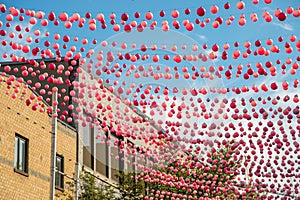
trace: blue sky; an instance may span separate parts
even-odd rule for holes
[[[180,15],[178,21],[182,22],[185,18],[193,22],[198,17],[202,22],[204,18],[199,17],[195,14],[197,9],[202,5],[206,10],[206,16],[213,20],[220,15],[224,20],[223,24],[217,29],[212,28],[211,24],[207,24],[205,28],[200,28],[196,23],[193,31],[189,32],[182,26],[178,31],[187,37],[190,37],[201,45],[207,44],[208,48],[207,53],[213,44],[218,44],[220,48],[218,55],[218,59],[214,61],[215,66],[223,65],[226,70],[229,65],[233,66],[233,74],[238,63],[244,65],[243,74],[247,68],[246,65],[249,63],[254,70],[256,62],[264,62],[271,61],[279,69],[281,65],[287,58],[291,58],[293,63],[298,55],[293,43],[289,43],[293,46],[293,53],[289,55],[284,53],[284,45],[292,34],[298,36],[300,35],[299,23],[299,19],[289,15],[285,21],[281,22],[274,16],[272,23],[266,23],[262,17],[262,12],[267,11],[272,14],[278,7],[285,11],[288,6],[296,8],[299,6],[296,1],[291,0],[281,1],[274,1],[270,4],[266,4],[261,0],[258,5],[252,4],[250,0],[246,2],[245,9],[239,11],[236,7],[236,1],[229,1],[231,7],[227,11],[223,7],[223,3],[206,0],[200,2],[166,1],[161,1],[155,0],[148,3],[144,1],[119,1],[115,0],[107,2],[98,2],[90,0],[84,1],[42,1],[35,0],[28,2],[19,0],[11,1],[5,0],[1,2],[8,8],[12,6],[19,8],[31,9],[37,11],[41,10],[47,14],[52,10],[57,16],[62,12],[67,12],[70,16],[74,13],[79,13],[82,17],[89,11],[94,18],[98,13],[103,13],[105,16],[107,27],[104,31],[98,25],[96,31],[89,31],[87,27],[82,28],[78,28],[76,22],[71,29],[62,28],[63,25],[56,27],[51,24],[43,28],[39,23],[32,28],[32,30],[41,30],[42,34],[46,32],[50,33],[49,37],[40,36],[40,43],[32,46],[43,46],[44,41],[48,40],[53,43],[53,34],[58,32],[61,36],[68,35],[72,38],[77,36],[80,40],[86,37],[89,41],[89,45],[82,45],[78,42],[70,42],[69,46],[73,45],[77,47],[77,51],[81,47],[86,48],[85,54],[89,48],[96,48],[96,46],[91,44],[92,39],[97,39],[99,45],[101,41],[115,37],[118,33],[112,31],[112,27],[109,23],[109,16],[112,12],[116,14],[116,22],[120,24],[120,15],[126,12],[129,16],[129,20],[134,20],[133,16],[136,11],[140,12],[141,18],[135,20],[139,23],[147,11],[151,11],[158,23],[156,29],[160,29],[161,20],[168,20],[170,25],[173,20],[170,15],[171,11],[175,9],[179,11]],[[270,37],[281,50],[280,54],[272,54],[269,56],[253,56],[253,52],[247,59],[232,59],[231,55],[235,49],[246,50],[243,46],[243,42],[250,41],[252,51],[255,51],[254,42],[259,39],[266,48],[265,41]],[[246,85],[249,87],[256,83],[270,82],[275,77],[267,76],[256,79],[252,78],[245,80],[242,78],[233,78],[229,80],[222,78],[226,87],[241,86]],[[230,46],[228,59],[224,61],[220,57],[224,43],[228,43]],[[277,81],[294,80],[297,76],[281,75],[279,71],[276,77]],[[245,14],[247,22],[246,25],[242,27],[237,24],[237,20],[241,14]],[[11,22],[12,27],[3,29],[10,31],[18,24],[27,26],[26,21],[20,22],[17,19]],[[215,4],[220,8],[218,13],[214,15],[209,12],[210,7]],[[234,15],[235,19],[230,26],[225,25],[225,21],[230,15]],[[255,23],[251,21],[249,17],[251,13],[257,13],[259,20]],[[162,9],[167,13],[164,18],[159,17],[159,13]],[[191,9],[191,14],[187,16],[183,13],[186,8]],[[0,13],[0,20],[4,22],[6,14]],[[235,42],[239,42],[239,48],[233,47]],[[283,37],[283,42],[278,42],[277,37]],[[280,58],[281,64],[277,65],[274,63]],[[4,51],[11,52],[11,50],[4,49]],[[10,38],[4,38],[10,41]]]
[[[267,10],[272,14],[278,7],[284,10],[289,6],[296,8],[299,6],[296,1],[290,0],[274,2],[268,5],[260,1],[259,5],[254,5],[248,0],[244,10],[238,10],[235,5],[237,1],[229,1],[232,7],[226,11],[223,7],[223,3],[216,2],[205,0],[201,1],[201,3],[177,1],[161,1],[155,0],[150,3],[143,1],[119,1],[115,0],[107,2],[98,2],[90,0],[86,1],[73,1],[69,0],[65,1],[39,1],[35,0],[28,2],[18,0],[12,1],[5,0],[1,2],[8,7],[12,6],[19,8],[32,9],[36,11],[40,10],[48,13],[52,11],[58,14],[62,12],[66,12],[70,15],[74,13],[78,13],[83,17],[88,11],[95,17],[97,13],[104,13],[109,28],[103,31],[100,27],[95,31],[88,31],[84,28],[78,29],[75,25],[69,30],[62,28],[58,28],[51,26],[40,28],[55,33],[53,32],[64,34],[66,33],[71,36],[77,36],[80,38],[88,38],[90,41],[95,38],[99,41],[105,40],[115,34],[109,24],[109,14],[113,12],[117,15],[117,23],[120,18],[120,15],[125,12],[129,14],[130,19],[134,19],[133,15],[137,10],[143,16],[147,11],[151,11],[154,15],[154,19],[158,21],[158,28],[162,19],[158,16],[160,11],[163,10],[167,13],[165,18],[171,24],[172,20],[170,14],[172,10],[177,9],[180,13],[179,21],[185,19],[189,19],[193,22],[196,17],[195,13],[197,8],[201,6],[205,7],[207,13],[204,17],[210,17],[212,20],[220,16],[225,20],[231,15],[235,16],[235,20],[230,27],[223,23],[218,29],[213,29],[209,23],[205,28],[200,28],[196,23],[194,31],[187,32],[182,25],[179,31],[200,42],[200,44],[208,44],[209,47],[216,43],[221,47],[227,41],[232,48],[234,42],[238,41],[241,47],[245,41],[249,41],[253,44],[258,38],[263,42],[268,38],[275,40],[281,35],[285,40],[292,34],[299,35],[300,30],[296,27],[299,23],[299,18],[288,16],[286,21],[281,22],[274,17],[271,23],[265,23],[261,16],[263,12]],[[247,24],[243,27],[237,26],[237,20],[241,14],[246,14]],[[214,4],[218,5],[219,11],[216,15],[209,14],[209,8]],[[257,13],[259,21],[255,23],[251,22],[249,15],[253,12]],[[229,58],[227,63],[235,64],[241,62],[240,60],[231,60]],[[185,8],[190,8],[191,13],[188,17],[184,13]],[[246,61],[254,61],[255,57],[250,58]],[[6,15],[0,14],[1,21]],[[36,25],[36,29],[41,26]],[[273,58],[271,56],[267,59]],[[202,20],[205,18],[199,18]]]
[[[150,3],[145,3],[145,1],[130,0],[122,1],[113,0],[113,1],[99,3],[99,2],[90,0],[84,1],[75,1],[67,0],[62,2],[60,1],[42,1],[35,0],[28,2],[18,0],[12,1],[5,0],[1,2],[8,6],[6,7],[13,6],[20,8],[22,7],[27,9],[40,10],[47,12],[54,11],[55,13],[66,12],[70,14],[76,12],[83,15],[87,12],[94,14],[100,12],[104,14],[108,17],[110,13],[114,12],[116,15],[120,15],[125,12],[132,16],[134,12],[139,11],[141,14],[151,10],[156,17],[161,10],[163,10],[169,14],[174,8],[180,11],[182,17],[184,9],[189,8],[192,10],[191,16],[195,16],[195,11],[198,7],[202,6],[206,8],[207,13],[209,13],[209,8],[215,4],[219,6],[219,13],[214,16],[221,16],[225,19],[231,15],[234,15],[237,19],[240,14],[250,15],[252,12],[256,12],[261,20],[257,23],[259,27],[250,22],[244,27],[240,28],[236,25],[228,27],[224,26],[224,28],[214,30],[210,28],[200,29],[202,31],[195,31],[196,33],[205,35],[210,40],[224,42],[224,39],[228,38],[228,42],[235,40],[241,40],[245,39],[245,34],[237,34],[237,30],[247,34],[248,40],[260,38],[261,36],[266,37],[271,37],[280,33],[284,35],[289,34],[289,26],[285,26],[286,24],[290,25],[296,33],[300,30],[296,30],[297,20],[290,20],[294,17],[288,17],[288,19],[280,25],[273,25],[280,22],[275,18],[269,25],[266,23],[262,23],[261,15],[263,10],[273,11],[278,8],[286,9],[289,6],[295,7],[299,6],[296,1],[290,0],[274,2],[268,5],[264,4],[262,0],[257,6],[247,1],[245,9],[241,11],[237,10],[235,6],[237,1],[229,1],[231,8],[227,10],[223,9],[223,4],[216,2],[204,0],[200,3],[177,1],[162,1],[155,0]],[[247,21],[250,21],[249,17]],[[264,31],[262,32],[262,27]]]
[[[278,20],[274,18],[273,23],[269,24],[262,22],[261,15],[263,11],[267,10],[272,12],[278,8],[286,9],[289,6],[295,7],[299,6],[295,1],[291,0],[281,1],[277,1],[269,5],[265,4],[261,0],[258,5],[253,5],[250,1],[246,3],[245,9],[240,11],[235,7],[236,1],[229,1],[231,4],[231,8],[227,10],[223,9],[223,4],[206,0],[201,1],[200,3],[177,1],[162,1],[155,0],[150,3],[145,3],[145,1],[139,1],[135,0],[127,1],[119,1],[115,0],[101,3],[92,0],[82,1],[73,1],[69,0],[61,2],[61,1],[42,1],[35,0],[28,2],[18,0],[12,1],[4,0],[3,2],[7,7],[12,6],[19,8],[32,9],[37,11],[40,10],[47,12],[53,11],[56,13],[65,12],[69,13],[69,15],[76,12],[83,16],[87,12],[94,14],[100,12],[106,15],[106,19],[108,19],[110,13],[116,13],[117,16],[125,12],[129,14],[132,20],[133,14],[138,10],[142,15],[148,11],[153,12],[154,16],[157,16],[162,9],[168,14],[174,9],[178,9],[183,17],[184,15],[183,11],[187,8],[191,8],[191,16],[195,16],[195,11],[198,7],[202,6],[206,8],[207,14],[208,17],[212,16],[216,17],[220,16],[225,19],[232,15],[238,18],[240,14],[244,14],[248,17],[247,21],[250,21],[249,16],[252,12],[256,12],[260,19],[256,26],[254,23],[248,22],[246,26],[241,28],[236,25],[237,24],[228,27],[222,26],[224,28],[216,29],[209,28],[201,29],[197,29],[199,30],[192,33],[204,35],[210,40],[218,41],[222,42],[226,39],[230,42],[234,40],[238,40],[240,41],[245,39],[245,33],[247,33],[248,40],[260,38],[261,36],[266,37],[271,37],[280,33],[283,35],[289,34],[289,30],[286,29],[292,28],[295,33],[300,30],[296,30],[297,20],[292,20],[294,17],[288,17],[288,19],[280,25]],[[209,14],[209,8],[214,4],[218,5],[220,11],[215,15]],[[239,35],[238,32],[242,32]],[[189,17],[193,19],[194,17]],[[262,27],[264,31],[262,32]]]
[[[224,3],[214,2],[208,0],[204,0],[200,2],[166,1],[162,1],[155,0],[150,3],[143,1],[119,1],[115,0],[101,3],[92,0],[84,1],[40,1],[34,0],[29,2],[21,1],[10,1],[6,0],[1,2],[8,8],[11,6],[39,11],[43,11],[47,14],[52,10],[57,16],[62,12],[67,12],[70,16],[74,13],[79,13],[82,17],[88,12],[94,17],[99,13],[103,13],[108,27],[104,30],[97,26],[97,30],[93,31],[89,31],[87,25],[83,28],[78,28],[76,22],[71,29],[65,29],[61,23],[58,27],[54,26],[49,22],[48,26],[42,27],[39,23],[31,28],[34,30],[41,30],[42,34],[46,32],[50,33],[49,37],[40,36],[40,43],[31,45],[43,47],[44,41],[55,42],[53,39],[53,34],[58,32],[61,36],[68,35],[72,38],[77,36],[80,40],[86,37],[89,41],[88,45],[81,45],[80,42],[70,42],[68,46],[74,45],[78,48],[83,47],[86,49],[85,54],[89,48],[100,48],[91,44],[92,39],[97,39],[99,45],[104,40],[110,40],[110,38],[117,38],[119,33],[112,31],[112,27],[109,23],[109,16],[112,12],[116,14],[116,22],[120,24],[120,15],[126,12],[129,16],[129,20],[136,19],[132,16],[138,11],[141,15],[141,18],[135,20],[139,23],[147,11],[151,11],[158,23],[156,29],[160,29],[161,20],[168,20],[170,25],[173,20],[170,15],[171,11],[175,9],[179,11],[180,15],[178,21],[182,22],[185,18],[193,22],[198,17],[202,22],[204,17],[199,17],[195,14],[198,7],[203,6],[206,10],[206,16],[213,20],[217,17],[221,16],[224,20],[223,24],[217,29],[212,28],[211,24],[207,24],[203,29],[194,23],[195,27],[193,31],[189,32],[182,26],[178,31],[185,36],[190,38],[195,41],[201,46],[207,43],[208,49],[204,52],[209,53],[212,45],[217,44],[219,45],[218,59],[214,61],[215,68],[222,64],[226,69],[222,72],[224,87],[240,87],[245,85],[250,88],[253,84],[260,85],[266,81],[269,85],[275,78],[269,75],[265,77],[261,76],[256,79],[252,78],[245,80],[241,77],[247,69],[246,65],[250,64],[253,69],[256,69],[255,64],[258,62],[264,63],[270,61],[279,69],[282,64],[287,58],[291,58],[294,63],[298,55],[293,43],[289,43],[293,46],[293,53],[288,55],[284,53],[284,44],[289,41],[289,37],[293,34],[299,37],[300,33],[299,24],[299,19],[289,15],[285,21],[281,22],[274,16],[272,23],[266,23],[262,17],[262,12],[267,11],[272,14],[278,7],[285,11],[288,6],[296,8],[299,6],[296,1],[291,0],[281,1],[277,1],[267,5],[261,0],[257,6],[248,1],[246,3],[245,9],[239,11],[236,7],[236,1],[229,1],[231,7],[227,11],[223,7]],[[253,53],[246,59],[241,58],[232,60],[231,55],[236,48],[242,51],[247,50],[243,46],[243,42],[250,41],[252,51],[255,51],[254,42],[259,39],[266,48],[265,41],[270,37],[281,50],[280,54],[272,54],[269,56],[253,56]],[[243,65],[243,72],[240,78],[233,77],[229,80],[224,79],[224,72],[231,64],[233,67],[233,76],[238,63]],[[227,42],[230,46],[228,60],[219,59],[222,52],[222,45]],[[279,70],[276,77],[276,79],[279,83],[285,80],[292,81],[298,76],[285,75],[281,75]],[[237,20],[241,14],[245,14],[247,22],[246,25],[242,27],[237,24]],[[27,27],[26,21],[20,22],[17,19],[11,22],[12,26],[6,30],[11,31],[18,23]],[[220,8],[218,13],[214,15],[209,12],[210,7],[215,4]],[[257,13],[259,20],[255,23],[251,21],[249,17],[251,13]],[[236,18],[230,26],[225,25],[225,20],[232,15]],[[162,9],[167,14],[164,18],[159,17],[159,13]],[[186,8],[191,9],[191,14],[187,16],[183,13]],[[5,21],[5,14],[0,13],[0,20]],[[281,36],[285,40],[278,42],[277,38]],[[281,64],[277,65],[275,63],[277,59],[281,60]],[[239,42],[239,47],[234,47],[235,42]],[[4,51],[11,52],[11,50],[4,49]],[[135,37],[129,40],[134,41]],[[12,39],[5,37],[9,41]],[[28,36],[33,33],[27,33]],[[130,33],[127,37],[130,38]]]

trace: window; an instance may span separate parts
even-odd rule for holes
[[[111,132],[110,138],[111,138],[110,148],[110,152],[112,156],[110,156],[111,167],[110,178],[115,181],[118,182],[120,181],[118,177],[116,175],[120,174],[118,173],[124,171],[124,154],[123,149],[122,151],[120,147],[121,141],[124,139],[120,136],[116,136],[114,132]]]
[[[64,186],[64,175],[62,174],[64,171],[64,160],[63,156],[59,155],[56,155],[56,171],[57,169],[55,176],[55,186],[59,188],[63,188]]]
[[[119,158],[119,149],[118,147],[119,143],[119,139],[115,136],[112,133],[111,135],[111,139],[110,148],[111,154],[110,158],[111,164],[111,169],[110,178],[115,181],[118,181],[118,177],[116,176],[119,172],[120,159]]]
[[[96,141],[95,139],[96,145],[96,171],[100,173],[108,178],[108,159],[109,155],[108,154],[107,137],[108,133],[104,134],[101,130],[94,129],[96,130]]]
[[[94,158],[95,152],[94,154],[95,148],[94,130],[95,129],[90,127],[90,123],[86,123],[88,124],[84,127],[82,127],[82,132],[83,150],[83,164],[93,170],[94,170]]]
[[[16,134],[15,136],[15,140],[14,157],[14,168],[16,171],[23,172],[27,174],[28,172],[28,139],[25,138],[18,134]]]

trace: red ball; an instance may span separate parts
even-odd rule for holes
[[[224,9],[229,9],[230,8],[230,4],[228,2],[224,4]]]
[[[140,13],[138,12],[137,12],[134,14],[135,18],[139,18],[140,17]]]
[[[280,12],[282,13],[279,13],[278,18],[278,20],[283,21],[286,19],[286,14],[284,12]]]
[[[121,16],[121,18],[123,21],[127,21],[129,18],[128,14],[127,13],[123,13]]]
[[[200,16],[204,16],[206,12],[205,8],[201,7],[200,6],[197,10],[197,15]]]
[[[186,8],[188,9],[185,9],[185,14],[188,15],[190,14],[190,9]]]

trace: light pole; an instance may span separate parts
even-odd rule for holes
[[[51,150],[51,164],[50,168],[51,174],[50,179],[51,177],[50,184],[50,200],[54,200],[55,190],[55,185],[56,161],[56,144],[57,136],[56,138],[57,132],[57,91],[56,89],[58,88],[53,88],[52,93],[52,106],[53,110],[52,111],[52,125]]]

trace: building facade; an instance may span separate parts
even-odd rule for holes
[[[8,62],[1,63],[0,72],[0,166],[0,199],[49,199],[50,194],[51,156],[52,118],[47,111],[48,106],[52,104],[51,93],[46,90],[45,94],[41,95],[41,90],[47,88],[47,80],[40,81],[39,76],[47,73],[56,75],[58,78],[57,70],[54,74],[48,66],[51,62],[58,66],[68,67],[70,63],[62,61],[60,62],[53,59],[46,59],[33,62],[20,63]],[[58,119],[57,127],[56,164],[57,168],[55,186],[55,194],[59,194],[64,191],[66,192],[66,182],[70,181],[68,177],[74,177],[75,172],[76,154],[76,141],[77,133],[75,128],[70,124]],[[23,75],[23,69],[36,68],[38,63],[40,69],[26,76]],[[59,85],[60,92],[63,88],[68,95],[70,85]],[[63,98],[59,98],[59,108],[63,105],[67,107],[69,102],[64,102]],[[7,70],[6,66],[12,69],[12,71]]]
[[[15,82],[8,89],[6,77],[2,77],[0,85],[0,177],[0,199],[49,199],[50,191],[50,174],[51,152],[51,135],[52,131],[51,122],[52,118],[47,114],[45,105],[42,101],[38,101],[36,96],[30,88],[28,88],[22,84],[19,88],[23,91],[18,94],[16,100],[10,96],[14,94]],[[71,176],[75,173],[76,151],[76,131],[68,125],[59,122],[57,132],[57,167],[61,172]],[[64,188],[65,183],[70,180],[58,173],[56,174],[56,193],[60,193]],[[38,102],[38,109],[45,109],[44,112],[34,111],[32,107],[35,102]],[[33,99],[31,105],[26,105],[26,99]]]
[[[80,97],[76,98],[74,103],[79,107],[80,112],[76,113],[78,119],[77,128],[79,135],[79,161],[83,166],[84,169],[92,173],[101,181],[114,185],[119,184],[119,179],[115,176],[120,172],[125,172],[138,173],[142,171],[146,168],[151,168],[154,164],[163,163],[166,158],[163,153],[158,152],[155,142],[162,141],[159,137],[159,133],[158,128],[151,123],[149,118],[137,108],[133,106],[129,106],[121,96],[109,90],[109,86],[100,85],[100,88],[94,89],[96,84],[99,88],[98,80],[90,73],[83,71],[76,81],[78,85],[84,83],[84,90],[76,89]],[[184,153],[179,151],[177,156]]]

